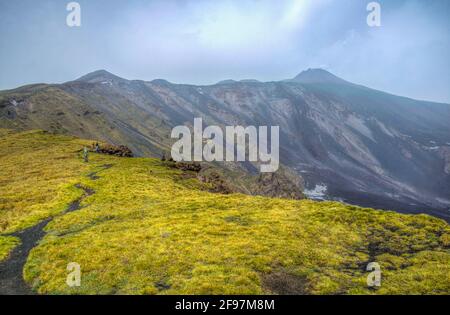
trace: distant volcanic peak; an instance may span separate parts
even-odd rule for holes
[[[76,80],[78,81],[82,81],[94,83],[99,82],[123,81],[127,81],[126,80],[115,75],[105,70],[98,70],[93,72],[92,72],[85,75]]]
[[[325,70],[318,68],[320,69],[309,69],[304,71],[299,74],[294,78],[291,81],[302,83],[348,83],[348,82],[340,78]]]

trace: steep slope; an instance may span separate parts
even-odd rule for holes
[[[192,125],[194,116],[185,109],[179,107],[172,109],[164,104],[164,95],[160,95],[148,87],[152,84],[141,81],[129,81],[100,70],[74,81],[59,85],[40,85],[36,88],[32,87],[25,87],[14,90],[0,92],[0,121],[4,127],[20,130],[39,128],[53,132],[74,135],[87,138],[94,138],[116,144],[126,144],[136,154],[142,156],[159,156],[169,151],[174,140],[170,138],[171,129],[176,124],[190,120]],[[259,187],[262,177],[251,163],[231,163],[219,164],[215,163],[215,168],[222,173],[228,184],[233,190],[250,194],[263,194],[268,196],[291,197],[297,199],[303,198],[303,183],[301,177],[292,177],[289,170],[282,166],[276,176],[277,182],[264,181],[266,187]],[[154,86],[170,84],[165,81],[155,80]],[[274,186],[279,182],[285,189],[281,191]]]
[[[17,130],[21,130],[40,129],[55,133],[66,134],[70,134],[81,137],[90,138],[96,138],[115,143],[126,143],[132,139],[132,135],[122,132],[116,122],[107,115],[91,105],[86,103],[81,99],[68,93],[56,85],[39,85],[37,86],[28,86],[13,90],[4,92],[0,92],[0,125],[5,128],[11,128]],[[139,143],[139,139],[133,138],[134,143]]]
[[[149,82],[123,79],[104,71],[98,71],[87,75],[75,81],[52,87],[60,90],[102,114],[108,122],[108,129],[101,124],[97,126],[98,133],[89,136],[117,143],[117,139],[111,138],[109,130],[113,129],[121,139],[140,155],[158,154],[169,149],[173,140],[169,138],[171,128],[177,125],[192,125],[194,117],[202,117],[205,125],[280,125],[280,154],[285,173],[295,173],[298,178],[305,180],[306,192],[316,198],[340,200],[356,204],[406,212],[426,212],[449,220],[450,194],[449,152],[450,146],[450,105],[413,100],[388,94],[350,83],[322,69],[308,69],[291,80],[261,83],[253,80],[237,81],[228,80],[211,86],[198,86],[172,83],[162,80],[156,80]],[[258,178],[257,169],[253,163],[231,163],[222,165],[229,178],[238,179],[241,174],[253,174],[252,187],[257,187]],[[43,127],[37,123],[27,124],[17,119],[10,105],[2,110],[2,122],[7,126],[16,128]],[[7,104],[11,103],[11,91],[0,93]],[[42,106],[52,113],[51,107],[42,100]],[[242,181],[239,185],[244,191],[246,186]],[[45,93],[46,97],[53,98],[52,93]],[[67,132],[78,135],[76,129]],[[5,115],[6,110],[14,114]]]
[[[450,229],[445,221],[425,215],[405,215],[329,202],[277,199],[236,194],[222,195],[208,192],[205,185],[157,159],[141,158],[122,158],[91,153],[89,163],[83,163],[79,150],[93,141],[35,131],[16,133],[0,129],[0,161],[4,171],[0,173],[0,190],[10,192],[0,199],[0,216],[0,260],[7,261],[9,253],[18,243],[8,234],[24,230],[46,220],[45,235],[31,251],[24,267],[24,278],[33,291],[42,294],[333,294],[449,294],[450,252]],[[377,261],[382,267],[382,285],[378,290],[366,287],[367,263]],[[66,284],[68,263],[77,262],[81,269],[81,287],[70,287]],[[82,200],[75,212],[63,212],[70,204]]]

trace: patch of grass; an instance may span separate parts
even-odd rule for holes
[[[0,164],[2,168],[0,175],[0,188],[2,192],[0,199],[0,233],[10,233],[27,228],[50,216],[60,213],[73,200],[80,196],[81,192],[73,186],[86,171],[92,166],[83,163],[77,151],[85,145],[90,145],[89,141],[62,136],[48,135],[41,131],[31,131],[18,134],[10,133],[0,138]]]
[[[39,205],[42,216],[60,212],[68,202],[77,198],[81,191],[71,188],[75,182],[95,190],[95,194],[84,199],[79,210],[55,217],[46,227],[47,236],[31,252],[24,271],[24,276],[37,292],[45,294],[250,294],[281,293],[280,288],[286,287],[288,291],[315,294],[404,294],[413,293],[450,294],[450,281],[449,227],[446,222],[426,215],[405,215],[329,202],[300,201],[234,194],[226,195],[208,193],[190,178],[184,179],[180,171],[166,166],[158,160],[142,158],[121,158],[92,154],[88,166],[82,163],[76,152],[85,142],[76,139],[39,133],[8,135],[21,150],[22,161],[14,166],[19,170],[36,152],[26,142],[44,142],[66,163],[49,163],[49,157],[44,152],[33,160],[35,170],[46,170],[44,174],[65,174],[65,180],[40,181],[40,187],[30,188],[31,196],[41,190],[49,192]],[[20,214],[3,218],[9,230],[20,229],[27,222],[35,222],[32,205],[36,205],[36,199],[23,200],[24,207],[14,207]],[[378,261],[382,267],[382,287],[378,290],[367,289],[365,268],[370,261]],[[71,261],[81,265],[81,286],[72,288],[66,286],[67,266]],[[38,181],[32,173],[14,181]],[[98,170],[99,179],[91,180],[85,175]],[[101,170],[103,164],[112,164],[112,168]],[[9,199],[5,199],[9,205],[16,205]],[[50,212],[45,204],[53,205]]]
[[[0,236],[0,261],[6,259],[13,248],[20,244],[20,240],[18,238],[10,236]]]

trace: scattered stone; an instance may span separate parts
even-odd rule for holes
[[[109,144],[104,144],[99,146],[98,153],[123,157],[132,157],[134,156],[131,150],[127,147],[122,145],[118,146],[113,145]]]

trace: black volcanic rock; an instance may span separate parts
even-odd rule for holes
[[[109,155],[113,155],[121,157],[132,157],[134,156],[132,152],[127,146],[121,145],[118,146],[109,144],[105,144],[101,145],[98,151],[98,153]],[[96,147],[91,148],[94,150],[95,148]]]

